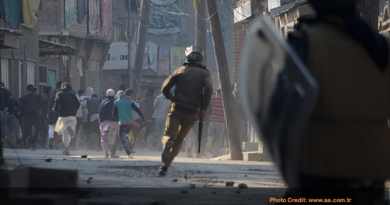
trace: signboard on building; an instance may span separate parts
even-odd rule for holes
[[[124,70],[128,69],[128,46],[127,42],[114,42],[110,45],[110,49],[107,55],[106,61],[104,65],[103,70]],[[158,45],[148,41],[145,47],[145,51],[144,58],[143,69],[151,69],[157,73],[158,50]],[[133,70],[134,65],[135,51],[136,46],[133,43],[131,46],[131,60]]]
[[[170,73],[170,47],[168,46],[160,46],[159,51],[158,69],[158,75],[161,76],[168,76]]]
[[[146,45],[145,52],[144,62],[144,66],[143,69],[147,69],[149,68],[156,72],[157,72],[158,51],[158,45],[150,41],[148,41]]]
[[[171,72],[175,71],[175,70],[181,66],[182,66],[185,61],[185,47],[171,47],[170,53],[171,65]]]
[[[127,42],[114,42],[110,45],[110,49],[107,55],[107,58],[104,65],[103,70],[119,70],[128,69],[128,51]]]

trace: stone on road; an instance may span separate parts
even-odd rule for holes
[[[189,159],[182,153],[177,157],[169,170],[167,176],[163,178],[157,178],[156,176],[161,165],[161,153],[138,150],[133,159],[129,159],[125,158],[125,152],[118,152],[121,158],[113,159],[106,159],[103,152],[89,151],[80,150],[72,151],[70,156],[64,157],[60,150],[38,150],[34,152],[27,150],[17,149],[22,165],[43,168],[78,170],[79,180],[78,187],[152,187],[156,188],[161,187],[189,187],[189,184],[195,184],[199,187],[225,187],[226,182],[234,182],[235,186],[239,184],[244,183],[252,188],[257,187],[284,187],[281,177],[272,163],[268,162],[223,161],[208,159]],[[4,155],[6,160],[6,164],[10,166],[17,164],[17,159],[15,153],[10,149],[4,149]],[[85,179],[93,176],[93,183],[89,184],[85,184]],[[41,159],[44,157],[52,159],[50,164]],[[80,157],[87,154],[88,158],[82,158]]]

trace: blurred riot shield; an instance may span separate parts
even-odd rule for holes
[[[241,92],[244,108],[249,118],[253,123],[262,139],[266,149],[270,152],[272,158],[278,167],[287,183],[291,187],[299,186],[298,178],[300,163],[300,150],[301,144],[306,127],[316,102],[318,90],[317,85],[315,80],[292,49],[283,38],[276,30],[274,26],[267,17],[259,17],[254,20],[248,31],[242,54],[240,74]]]

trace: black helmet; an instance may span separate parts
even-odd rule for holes
[[[190,46],[186,48],[185,52],[186,58],[186,62],[189,63],[199,63],[199,64],[203,63],[203,52],[201,48],[196,46]]]

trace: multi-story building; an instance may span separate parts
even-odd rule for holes
[[[195,44],[195,18],[197,14],[194,9],[194,5],[192,1],[173,0],[168,1],[164,0],[152,0],[147,39],[147,45],[145,54],[141,80],[139,84],[142,90],[149,88],[160,90],[162,83],[169,74],[182,64],[185,58],[184,53],[185,47]],[[118,34],[121,38],[111,45],[108,59],[103,71],[104,77],[103,88],[106,89],[110,88],[117,89],[120,84],[128,85],[128,75],[127,53],[128,32],[132,47],[130,57],[132,60],[131,68],[134,69],[135,46],[138,21],[138,17],[139,5],[135,3],[128,9],[127,4],[128,0],[116,0],[113,15],[115,31],[121,31],[122,35]],[[225,44],[231,81],[232,85],[234,83],[233,62],[233,6],[231,1],[218,0],[219,12]],[[206,66],[211,73],[215,88],[219,88],[219,82],[212,40],[212,35],[210,31],[208,14],[200,18],[207,22],[207,49],[205,49]],[[130,13],[130,33],[128,30],[128,10],[135,13]]]
[[[47,73],[47,82],[39,82],[43,85],[54,87],[56,81],[65,81],[70,82],[75,91],[89,87],[94,88],[95,93],[100,96],[104,93],[101,88],[102,76],[102,68],[105,62],[107,53],[110,46],[113,33],[112,30],[112,0],[43,0],[39,9],[39,39],[46,44],[42,46],[40,56],[40,70]]]
[[[12,92],[13,98],[18,99],[26,90],[26,86],[29,84],[37,85],[39,80],[39,55],[38,20],[35,16],[35,9],[40,5],[35,5],[31,2],[26,2],[27,4],[31,3],[30,7],[22,7],[22,0],[0,0],[0,14],[2,18],[0,20],[0,48],[1,68],[0,77],[1,81],[5,83],[6,87]]]
[[[239,63],[241,55],[241,49],[245,40],[246,32],[250,22],[255,16],[260,15],[267,15],[275,24],[276,29],[280,32],[280,34],[286,37],[288,33],[294,30],[294,27],[300,17],[314,14],[314,10],[309,6],[306,0],[236,0],[236,3],[234,13],[234,64],[235,81],[239,83],[238,80],[239,67]]]

